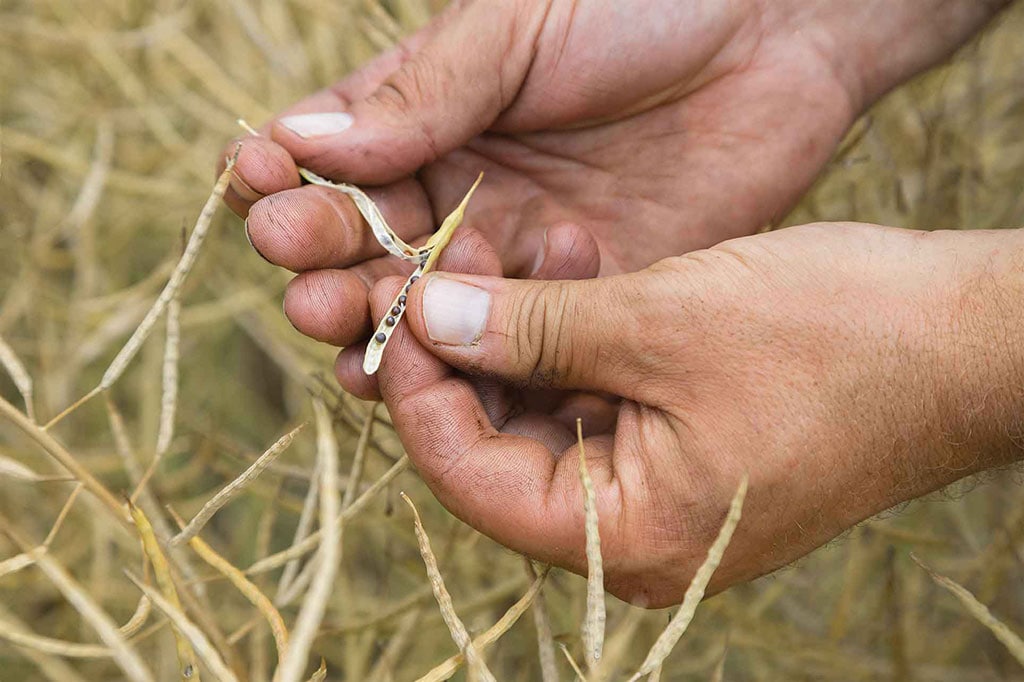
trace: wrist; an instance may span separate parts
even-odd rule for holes
[[[783,21],[796,36],[808,42],[825,60],[849,94],[857,111],[862,111],[892,88],[947,58],[1004,8],[1011,4],[1013,0],[908,0],[897,2],[882,0],[827,0],[823,2],[808,3],[798,0],[788,6]]]
[[[1024,423],[1024,315],[1019,303],[1024,299],[1024,229],[1010,230],[936,233],[937,238],[947,241],[955,269],[951,285],[946,289],[944,306],[949,324],[947,350],[941,363],[940,393],[948,397],[940,422],[949,442],[947,448],[950,463],[963,469],[961,476],[1012,463],[1020,459]]]
[[[886,509],[934,491],[979,472],[1010,464],[1022,458],[1024,439],[1024,310],[1024,230],[917,232],[886,229],[867,245],[872,257],[858,265],[849,285],[869,309],[867,322],[857,325],[862,333],[840,345],[854,359],[851,377],[842,381],[855,387],[842,394],[842,408],[850,421],[838,428],[831,452],[845,452],[843,459],[829,458],[826,463],[834,473],[833,486],[850,492],[850,504],[830,518],[832,534]],[[832,371],[843,372],[837,362]]]

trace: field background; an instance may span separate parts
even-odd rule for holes
[[[149,0],[0,0],[0,335],[20,357],[34,381],[34,410],[44,422],[94,385],[161,289],[212,184],[214,159],[242,116],[257,123],[309,91],[341,76],[422,22],[437,8],[425,0]],[[1017,473],[1007,470],[866,523],[794,567],[709,600],[663,670],[667,680],[746,680],[1024,680],[1024,673],[998,642],[910,560],[910,551],[967,586],[1018,632],[1024,632],[1024,498]],[[176,434],[149,487],[156,499],[188,517],[278,437],[310,417],[309,392],[325,395],[335,411],[343,474],[349,469],[368,406],[338,394],[328,374],[335,351],[300,337],[279,311],[286,274],[268,267],[246,244],[240,219],[221,211],[182,295],[180,385]],[[993,228],[1024,225],[1024,4],[1019,3],[950,64],[892,93],[861,121],[822,181],[786,222],[849,219],[918,228]],[[345,528],[343,566],[314,653],[326,658],[330,680],[413,679],[456,651],[429,591],[401,489],[409,493],[422,512],[458,611],[473,633],[491,626],[530,583],[521,559],[450,518],[413,474],[406,471]],[[108,658],[71,658],[9,643],[9,632],[30,632],[72,642],[96,643],[95,635],[37,567],[0,576],[0,680],[111,680],[121,674]],[[314,428],[307,428],[269,471],[215,517],[202,536],[239,567],[290,545],[316,453]],[[75,503],[49,551],[120,624],[130,617],[140,596],[122,569],[143,570],[137,542],[84,494]],[[29,481],[10,472],[15,461],[46,477],[61,469],[0,415],[0,513],[35,544],[42,540],[74,486],[66,481]],[[152,459],[161,410],[164,333],[162,323],[109,396],[125,418],[137,469]],[[130,467],[115,447],[102,399],[96,399],[54,429],[61,442],[115,493],[132,489]],[[612,679],[634,670],[671,613],[636,611],[609,598]],[[553,632],[580,659],[579,623],[584,609],[584,580],[555,570],[543,588]],[[539,680],[535,629],[529,613],[487,653],[499,680]],[[200,607],[226,638],[251,621],[255,612],[231,587],[197,562]],[[268,680],[275,652],[262,622],[235,642],[236,666],[253,680]],[[402,454],[383,409],[378,411],[363,480],[373,482]],[[160,679],[175,679],[174,641],[166,626],[147,631],[137,646]],[[0,372],[0,396],[21,408],[22,400],[6,373]],[[0,561],[20,550],[0,535]],[[258,579],[271,595],[279,571]],[[559,655],[562,680],[572,673]],[[298,605],[282,609],[292,623]]]

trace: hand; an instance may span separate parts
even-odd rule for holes
[[[478,228],[501,256],[502,273],[512,276],[574,277],[635,271],[657,260],[751,232],[780,219],[817,174],[856,115],[885,89],[947,54],[994,10],[974,0],[914,0],[897,4],[855,0],[801,1],[649,0],[639,5],[605,0],[519,0],[515,2],[455,2],[432,24],[355,74],[305,100],[263,130],[268,137],[246,140],[227,201],[247,219],[251,241],[266,258],[299,274],[286,295],[285,310],[297,328],[316,339],[347,347],[367,337],[370,327],[365,294],[381,276],[402,272],[403,264],[384,258],[347,198],[319,187],[300,187],[294,161],[332,179],[381,186],[374,195],[402,237],[422,241],[482,170],[488,174],[470,209],[467,224]],[[919,20],[924,14],[944,26],[941,35]]]
[[[751,479],[742,521],[711,587],[717,590],[781,567],[877,512],[978,471],[1019,458],[1024,378],[1021,353],[1024,231],[924,233],[855,224],[822,224],[729,241],[713,248],[662,261],[638,273],[579,282],[529,282],[443,272],[429,275],[411,289],[407,323],[393,337],[377,377],[396,428],[423,479],[451,512],[503,544],[542,560],[585,573],[583,506],[574,429],[575,417],[582,416],[588,465],[596,486],[607,589],[621,598],[653,607],[678,602],[724,518],[728,503],[744,471]],[[464,235],[443,266],[449,270],[473,263],[496,275],[497,261],[478,237]],[[380,314],[400,283],[391,277],[373,289],[372,302]]]

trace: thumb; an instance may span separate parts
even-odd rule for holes
[[[401,178],[461,145],[488,128],[515,97],[527,73],[532,58],[530,33],[538,31],[542,17],[531,19],[529,13],[515,10],[522,3],[469,2],[455,2],[439,17],[407,41],[414,51],[405,55],[398,67],[370,95],[348,103],[342,91],[333,110],[297,114],[277,120],[271,132],[274,140],[289,150],[296,162],[330,178],[358,183],[383,184]]]
[[[651,316],[644,308],[656,307],[653,301],[645,303],[644,273],[577,281],[533,281],[443,273],[426,275],[423,285],[410,290],[409,324],[422,345],[447,363],[468,373],[485,375],[532,388],[566,388],[603,391],[633,399],[639,373],[649,371],[653,359],[651,349],[644,347],[644,319]]]

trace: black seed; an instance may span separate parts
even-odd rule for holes
[[[403,294],[399,296],[398,301],[399,305],[401,306],[405,306],[407,302],[407,296]]]
[[[415,275],[410,278],[410,284],[412,284],[414,283],[420,278],[419,275]]]
[[[396,316],[400,314],[401,312],[401,308],[397,305],[392,308],[390,312],[392,316]]]
[[[396,323],[396,319],[392,316],[388,316],[385,321],[385,324],[390,327],[390,326],[394,326]]]
[[[406,285],[404,289],[404,292],[407,294],[409,292],[411,285]]]
[[[382,332],[377,332],[374,338],[377,343],[383,343],[385,342],[387,338],[386,334]]]

